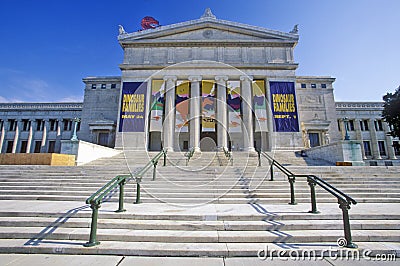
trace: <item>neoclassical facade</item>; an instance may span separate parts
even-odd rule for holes
[[[120,27],[118,39],[125,57],[120,65],[121,77],[88,77],[83,79],[85,90],[83,103],[29,104],[0,104],[1,137],[0,141],[1,152],[59,152],[61,140],[71,138],[73,125],[68,122],[77,117],[81,118],[77,133],[80,140],[118,149],[139,150],[159,150],[163,148],[173,151],[189,150],[208,151],[223,149],[252,152],[256,149],[267,150],[299,150],[340,141],[345,137],[344,120],[347,124],[350,139],[361,141],[364,160],[395,159],[400,154],[395,144],[399,141],[387,135],[388,125],[381,119],[382,103],[335,103],[333,89],[334,77],[296,76],[298,64],[293,57],[299,37],[296,25],[289,33],[218,19],[208,10],[198,19],[130,33]]]

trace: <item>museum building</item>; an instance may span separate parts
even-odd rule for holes
[[[388,135],[389,127],[381,117],[383,102],[335,102],[333,90],[335,78],[322,76],[296,76],[297,63],[294,58],[294,51],[299,39],[297,25],[289,33],[218,19],[208,8],[199,19],[146,29],[129,33],[120,25],[118,40],[124,52],[123,61],[120,65],[121,77],[87,77],[83,79],[85,85],[83,103],[0,103],[0,125],[1,129],[0,148],[1,153],[32,153],[61,152],[62,140],[70,140],[75,129],[79,140],[118,149],[158,151],[163,148],[172,151],[211,151],[222,149],[253,152],[256,148],[267,151],[280,150],[292,150],[297,151],[338,142],[346,138],[360,142],[363,160],[396,160],[399,155],[398,140]]]

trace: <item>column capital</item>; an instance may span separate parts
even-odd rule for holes
[[[192,82],[198,82],[202,80],[202,76],[196,75],[192,75],[194,76],[188,76],[188,80]]]
[[[240,76],[240,80],[243,81],[252,81],[253,79],[253,77],[248,75],[242,75],[244,76]]]
[[[175,82],[177,80],[177,76],[167,75],[168,76],[164,76],[163,79],[165,81],[171,80],[171,81]]]
[[[215,80],[218,82],[224,82],[228,80],[228,76],[220,75],[216,76],[215,75]]]

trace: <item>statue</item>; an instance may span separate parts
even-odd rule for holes
[[[211,18],[216,19],[216,17],[212,12],[210,8],[206,8],[205,12],[204,13],[201,17],[202,18]]]
[[[291,31],[289,32],[293,34],[298,34],[298,24],[297,23]]]
[[[128,33],[124,30],[124,29],[122,25],[118,25],[119,27],[119,35],[123,35]]]

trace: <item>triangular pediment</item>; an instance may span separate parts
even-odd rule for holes
[[[200,18],[200,19],[164,26],[153,29],[145,30],[132,33],[125,33],[118,36],[119,42],[123,45],[146,42],[158,43],[173,42],[181,43],[206,42],[254,42],[297,43],[298,39],[298,35],[293,33],[286,33],[249,25],[212,18]]]

